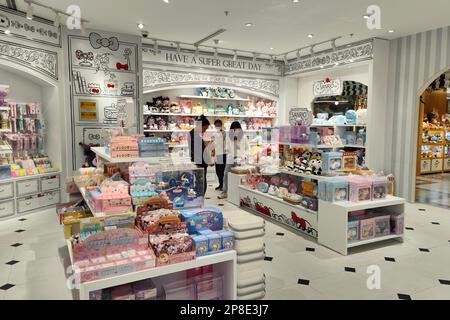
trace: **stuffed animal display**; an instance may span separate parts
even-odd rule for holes
[[[315,175],[322,175],[322,155],[318,152],[304,151],[301,155],[296,157],[294,161],[286,161],[283,167],[287,170],[299,173]]]

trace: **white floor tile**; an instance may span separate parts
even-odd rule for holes
[[[301,285],[298,284],[293,286],[288,286],[278,290],[267,290],[265,300],[318,300],[325,299],[325,296],[313,288],[309,286]]]
[[[11,266],[3,264],[1,264],[0,267],[0,287],[7,283],[8,283],[9,276],[10,274]],[[0,292],[2,291],[1,289]]]
[[[412,299],[415,300],[450,300],[450,286],[448,285],[438,285],[438,286],[419,292],[412,295]]]
[[[56,276],[65,277],[65,269],[63,261],[58,257],[54,257],[50,258],[45,258],[37,260],[29,261],[24,261],[17,264],[12,268],[10,275],[9,282],[17,285],[21,284],[25,284],[30,281],[40,278],[44,277],[48,277],[52,275]]]

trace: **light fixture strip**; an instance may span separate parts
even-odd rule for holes
[[[71,17],[71,15],[65,12],[55,8],[38,2],[33,0],[25,0],[26,3],[32,5],[37,6],[51,10],[58,14],[63,15],[69,17]],[[91,21],[81,18],[80,21],[85,23],[89,23]]]

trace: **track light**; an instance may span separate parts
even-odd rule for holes
[[[288,62],[288,57],[287,59],[288,55],[286,53],[284,56],[284,63],[287,64]]]
[[[177,42],[177,53],[180,54],[181,50],[180,44],[181,43]]]
[[[314,51],[314,45],[310,47],[310,51],[311,57],[314,57],[315,52]]]
[[[155,38],[153,41],[154,41],[153,48],[154,46],[154,55],[158,54],[159,51],[158,42]]]
[[[297,54],[296,54],[298,59],[302,58],[301,57],[301,53],[300,55],[301,52],[301,49],[300,48],[297,52]]]
[[[237,59],[237,52],[235,49],[234,52],[233,61],[236,61]]]
[[[217,58],[218,56],[218,51],[217,46],[214,50],[214,57]]]
[[[60,18],[59,13],[55,11],[54,26],[57,28],[59,28],[60,24]]]
[[[268,63],[273,64],[274,60],[274,59],[273,55],[270,55],[270,62]]]
[[[30,20],[33,20],[33,8],[31,2],[27,1],[25,1],[29,4],[28,5],[26,13],[26,18]]]
[[[258,55],[257,53],[253,53],[253,63],[255,63],[257,59]]]
[[[336,52],[337,47],[336,46],[336,39],[333,39],[331,42],[331,46],[334,52],[335,50]]]
[[[199,54],[199,49],[198,45],[194,47],[196,48],[195,51],[195,56],[198,56]]]

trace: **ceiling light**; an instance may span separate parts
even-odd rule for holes
[[[214,50],[214,57],[217,58],[218,56],[218,50],[216,47]]]
[[[366,14],[362,16],[364,17],[363,18],[367,20],[370,19],[371,15],[367,14]]]
[[[3,32],[6,34],[11,34],[11,31],[8,29]]]
[[[236,61],[237,59],[237,52],[235,49],[234,52],[233,61]]]
[[[144,24],[140,23],[137,25],[138,28],[142,30],[144,28]]]
[[[392,29],[387,32],[391,33],[394,33],[396,31]]]
[[[199,54],[199,47],[197,46],[195,46],[196,50],[195,48],[195,56],[198,56]]]
[[[293,3],[297,3],[301,0],[292,0]]]
[[[300,55],[301,50],[300,48],[297,52],[297,54],[296,54],[298,59],[302,58],[301,57],[301,53]]]
[[[163,0],[163,2],[166,2],[164,3],[169,4],[169,0]]]
[[[253,25],[253,23],[249,23],[251,22],[247,23],[244,25],[247,27],[252,27]]]
[[[352,63],[354,62],[354,59],[352,58],[348,61]]]
[[[274,60],[274,59],[273,55],[270,55],[270,59],[269,63],[272,64],[273,64]]]
[[[335,104],[336,106],[339,105],[339,101],[336,101]]]
[[[55,11],[54,26],[57,28],[59,28],[60,24],[60,18],[59,13]]]
[[[308,38],[313,38],[315,36],[312,34],[308,34]]]
[[[155,38],[153,41],[154,41],[154,46],[153,44],[154,50],[154,54],[155,56],[158,52],[159,51],[158,42]]]
[[[274,48],[272,47],[270,47],[270,50],[274,50]]]
[[[177,42],[177,53],[180,54],[181,50],[180,44],[181,43]]]
[[[33,8],[31,2],[26,1],[28,2],[28,5],[26,13],[26,18],[30,20],[33,20]]]

